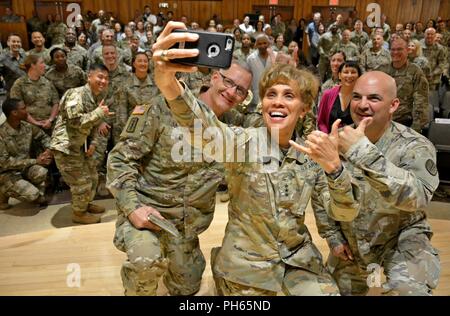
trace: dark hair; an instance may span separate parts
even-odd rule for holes
[[[109,73],[109,72],[108,68],[105,65],[101,64],[96,63],[98,64],[93,63],[95,64],[91,64],[89,68],[89,72],[98,71],[104,71],[108,73]]]
[[[20,38],[21,39],[20,35],[17,33],[9,33],[7,40],[9,41],[12,36],[15,36]]]
[[[22,101],[22,100],[15,98],[8,98],[3,102],[2,109],[3,112],[7,118],[11,115],[11,112],[17,110],[17,109]]]
[[[146,52],[138,52],[132,59],[132,64],[131,62],[132,68],[132,72],[135,73],[135,69],[136,70],[134,66],[134,63],[136,59],[139,55],[145,55],[148,60],[149,64],[148,68],[147,73],[150,73],[150,59],[147,54]]]
[[[332,57],[333,56],[337,54],[342,54],[344,58],[344,61],[346,61],[346,57],[347,59],[345,52],[340,50],[339,50],[335,52],[329,56],[330,61]]]
[[[51,59],[53,60],[54,56],[56,53],[56,52],[60,51],[64,53],[67,58],[67,52],[63,49],[59,47],[55,47],[57,48],[53,48],[50,52]]]
[[[351,68],[353,68],[357,69],[358,75],[358,77],[362,75],[362,71],[360,67],[358,62],[356,61],[348,60],[350,61],[344,61],[339,67],[339,68],[338,72],[341,73],[344,67]]]

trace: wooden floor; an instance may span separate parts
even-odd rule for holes
[[[113,247],[112,240],[114,229],[114,222],[91,225],[70,227],[3,237],[0,238],[0,295],[123,295],[123,290],[120,275],[120,268],[125,256]],[[201,235],[201,247],[208,263],[200,291],[197,295],[214,295],[214,289],[209,262],[211,248],[220,245],[227,220],[226,204],[218,203],[214,221],[208,230]],[[442,270],[440,283],[434,295],[450,295],[450,220],[430,220],[434,231],[433,245],[440,250]],[[317,234],[311,209],[309,209],[306,221],[315,242],[326,259],[328,252],[327,245]],[[168,293],[161,284],[157,294],[164,295]],[[79,268],[80,276],[79,288],[74,272]]]

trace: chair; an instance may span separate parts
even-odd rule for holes
[[[450,184],[450,119],[438,119],[431,123],[429,128],[428,135],[429,140],[433,143],[436,149],[437,161],[437,167],[439,172],[439,176],[441,183]]]

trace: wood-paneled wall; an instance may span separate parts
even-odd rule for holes
[[[162,9],[163,13],[169,10],[174,11],[176,19],[182,15],[188,16],[189,20],[198,22],[204,27],[208,20],[216,13],[225,24],[230,24],[235,17],[242,19],[244,14],[252,12],[252,5],[268,5],[269,0],[229,0],[215,1],[193,0],[163,0],[159,1],[149,0],[82,0],[82,11],[90,10],[96,12],[101,9],[114,12],[123,23],[133,18],[137,10],[142,12],[145,5],[149,4],[153,12],[159,12],[158,3],[163,2],[170,4],[168,9]],[[345,7],[355,7],[361,18],[365,19],[368,14],[365,9],[369,3],[375,2],[380,4],[383,13],[387,15],[389,24],[421,20],[425,22],[429,19],[439,17],[450,18],[450,0],[445,0],[340,0],[339,5]],[[313,6],[329,6],[329,0],[279,0],[279,6],[293,6],[293,17],[297,19],[303,17],[307,19],[311,18]],[[34,6],[34,0],[12,0],[14,10],[17,14],[24,15],[28,18],[31,17]]]

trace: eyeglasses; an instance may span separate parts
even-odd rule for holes
[[[224,85],[228,88],[232,88],[236,87],[236,93],[239,97],[244,98],[247,96],[248,90],[243,87],[238,85],[231,79],[225,76],[219,71],[220,76],[221,75]]]

